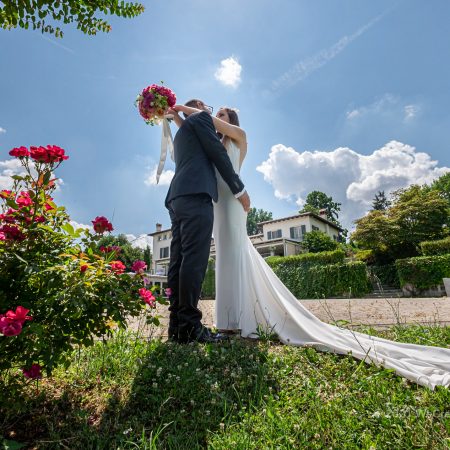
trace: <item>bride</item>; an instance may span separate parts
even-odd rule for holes
[[[322,322],[305,308],[291,293],[279,279],[254,247],[247,235],[246,224],[246,214],[238,200],[235,198],[217,171],[218,202],[214,204],[214,225],[213,232],[216,249],[216,328],[224,330],[239,330],[242,337],[255,337],[259,327],[271,330],[276,333],[282,342],[290,345],[314,347],[319,350],[343,354],[351,353],[354,357],[376,365],[395,370],[400,375],[419,384],[433,389],[438,385],[450,387],[450,349],[395,342],[345,329]],[[229,108],[220,108],[213,122],[226,148],[236,173],[240,174],[240,169],[247,152],[246,134],[240,127],[236,110]],[[173,110],[187,115],[200,111],[181,105],[176,105]],[[179,127],[182,122],[181,117],[176,114],[175,120]]]

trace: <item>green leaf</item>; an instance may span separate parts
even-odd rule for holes
[[[75,232],[75,230],[73,226],[69,223],[65,223],[65,224],[61,226],[61,229],[71,236],[74,236]]]
[[[18,442],[16,441],[8,440],[4,439],[6,440],[0,441],[3,450],[17,450],[25,447],[27,445]]]

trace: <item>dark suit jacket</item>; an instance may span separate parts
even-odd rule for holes
[[[174,140],[175,174],[172,180],[165,202],[166,206],[174,198],[185,195],[205,193],[211,196],[214,201],[218,200],[217,183],[214,169],[214,165],[234,195],[244,190],[244,186],[238,175],[234,171],[226,150],[217,136],[211,116],[205,111],[189,115],[177,133]]]

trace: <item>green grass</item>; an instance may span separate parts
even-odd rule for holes
[[[18,394],[2,387],[0,402],[0,435],[15,449],[13,442],[24,443],[27,448],[48,449],[298,449],[450,449],[450,390],[438,387],[434,392],[410,383],[388,370],[374,368],[350,357],[318,352],[310,348],[298,348],[279,345],[268,340],[254,341],[236,340],[220,345],[178,345],[155,340],[147,342],[122,332],[106,343],[99,342],[92,348],[79,351],[73,355],[73,363],[67,370],[59,369],[38,384],[29,382]],[[401,341],[444,346],[450,346],[450,327],[398,327],[378,335]],[[371,328],[363,332],[376,333]]]

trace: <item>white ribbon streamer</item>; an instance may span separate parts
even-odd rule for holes
[[[163,171],[167,155],[167,150],[169,149],[171,156],[172,161],[174,161],[174,148],[173,139],[168,119],[174,117],[170,115],[166,115],[162,120],[162,128],[161,149],[160,158],[156,174],[156,183],[158,184],[161,175]]]

